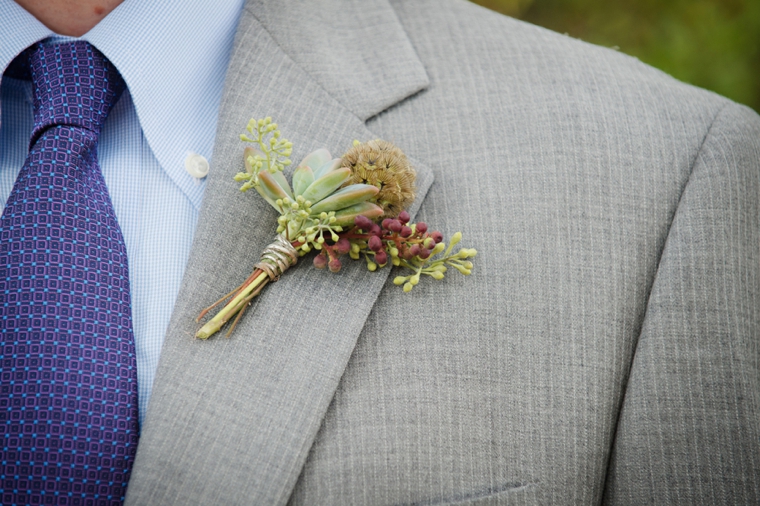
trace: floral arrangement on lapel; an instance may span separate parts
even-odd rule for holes
[[[358,140],[341,158],[333,158],[327,149],[319,149],[306,156],[293,172],[290,184],[282,172],[291,162],[292,143],[282,137],[276,123],[268,118],[249,121],[241,140],[256,145],[244,148],[245,172],[237,173],[235,180],[242,183],[241,192],[254,188],[279,214],[275,240],[263,252],[251,275],[238,287],[201,312],[196,321],[200,322],[213,309],[228,301],[195,335],[206,340],[235,317],[226,336],[229,336],[253,298],[257,296],[268,282],[275,281],[302,256],[317,250],[312,263],[319,269],[327,268],[334,273],[341,270],[341,257],[347,254],[353,260],[365,260],[368,270],[373,271],[390,264],[409,270],[409,274],[396,276],[393,282],[409,293],[424,275],[440,281],[450,266],[467,276],[474,266],[468,259],[476,255],[476,249],[461,248],[454,253],[453,249],[463,236],[459,231],[451,237],[447,248],[440,231],[430,231],[425,222],[411,223],[409,214],[404,210],[415,198],[415,172],[404,153],[390,142],[376,139],[362,144]]]

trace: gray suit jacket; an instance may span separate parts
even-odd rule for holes
[[[627,56],[500,16],[460,0],[250,0],[243,13],[228,73],[213,162],[193,253],[165,344],[128,491],[127,504],[590,504],[747,504],[760,502],[760,118],[748,108],[679,82]],[[294,160],[321,146],[339,154],[355,139],[385,138],[398,144],[413,160],[419,175],[416,216],[448,235],[463,230],[465,245],[479,250],[472,276],[424,281],[407,295],[389,281],[390,268],[372,274],[358,261],[334,276],[303,261],[259,297],[231,339],[194,340],[198,311],[245,278],[274,234],[275,212],[256,194],[241,194],[232,177],[242,166],[241,134],[249,117],[272,115],[295,146]]]

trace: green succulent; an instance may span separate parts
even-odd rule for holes
[[[283,234],[291,243],[296,243],[302,256],[313,249],[321,250],[326,236],[333,241],[338,241],[338,233],[353,225],[355,217],[362,215],[373,220],[383,215],[383,209],[371,201],[378,193],[380,188],[369,184],[353,184],[345,185],[352,175],[351,169],[343,166],[340,158],[333,159],[328,150],[320,148],[306,156],[293,172],[291,186],[281,171],[289,164],[290,142],[280,138],[280,134],[270,117],[262,120],[248,122],[249,131],[258,137],[240,136],[244,141],[253,142],[259,145],[260,150],[252,147],[245,147],[244,156],[246,172],[240,173],[234,179],[245,182],[241,188],[243,192],[253,187],[279,213],[277,233]]]

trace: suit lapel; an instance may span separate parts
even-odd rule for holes
[[[393,9],[386,0],[291,0],[285,1],[249,0],[246,10],[257,19],[279,47],[318,84],[339,103],[363,121],[428,86],[428,77]]]
[[[355,139],[374,139],[363,121],[425,87],[428,78],[386,0],[351,2],[278,2],[276,8],[265,2],[250,2],[243,12],[228,73],[213,160],[193,250],[164,346],[129,488],[128,504],[282,504],[288,499],[367,316],[391,269],[371,274],[361,262],[352,262],[336,275],[314,269],[307,257],[276,283],[270,284],[249,310],[230,340],[220,336],[206,342],[193,339],[199,310],[248,276],[262,249],[273,239],[276,214],[257,194],[241,194],[231,177],[242,168],[242,144],[237,140],[249,118],[271,115],[280,125],[283,135],[294,143],[294,161],[317,147],[326,147],[338,156]],[[418,163],[418,197],[411,211],[416,210],[433,179],[430,170]],[[368,29],[378,24],[383,36],[379,42],[365,37]]]

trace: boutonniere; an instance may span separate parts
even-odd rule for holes
[[[253,298],[260,294],[267,283],[275,281],[302,256],[315,251],[313,266],[336,273],[340,271],[344,257],[364,261],[371,272],[390,264],[405,269],[405,273],[395,277],[393,282],[408,293],[426,276],[436,280],[443,279],[449,267],[469,276],[473,265],[469,259],[478,253],[470,248],[453,249],[461,239],[461,232],[454,233],[446,246],[441,232],[432,230],[423,222],[412,223],[405,209],[415,198],[415,172],[404,153],[396,146],[384,140],[358,141],[341,157],[333,159],[327,149],[320,149],[306,156],[293,172],[290,183],[282,172],[291,162],[292,143],[282,137],[277,125],[269,118],[249,121],[241,140],[251,144],[243,150],[245,171],[237,174],[234,179],[242,183],[241,191],[255,190],[279,213],[275,240],[265,248],[251,275],[238,287],[199,313],[198,322],[220,305],[225,304],[195,335],[206,340],[234,318],[227,335],[228,337]]]

